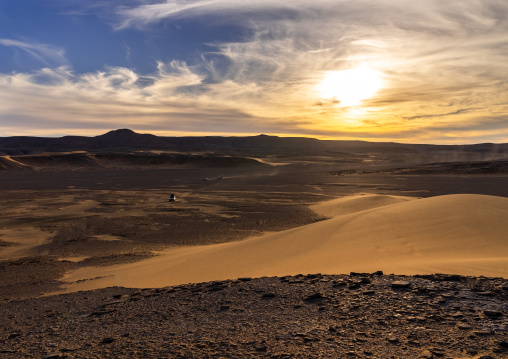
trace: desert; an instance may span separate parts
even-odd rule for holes
[[[507,327],[508,255],[506,236],[508,229],[507,151],[503,145],[463,146],[437,146],[335,141],[257,136],[240,139],[231,138],[177,139],[138,134],[129,130],[118,130],[93,138],[50,139],[0,138],[0,187],[0,281],[2,358],[133,358],[156,357],[179,358],[232,357],[304,358],[313,357],[406,358],[502,358],[508,353]]]

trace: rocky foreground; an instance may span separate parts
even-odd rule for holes
[[[327,275],[320,274],[210,282],[155,289],[136,289],[112,288],[3,303],[0,308],[0,358],[206,358],[210,357],[237,358],[310,358],[501,358],[508,355],[508,281],[501,278],[468,277],[444,275],[430,275],[409,277],[377,274]]]

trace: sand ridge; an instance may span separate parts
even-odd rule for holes
[[[508,276],[508,241],[504,240],[508,229],[508,199],[494,196],[460,194],[410,200],[387,196],[368,195],[342,199],[322,204],[330,212],[351,212],[346,214],[337,215],[331,219],[285,231],[225,244],[174,248],[163,252],[159,256],[138,262],[104,268],[87,267],[72,271],[65,276],[65,291],[85,290],[115,285],[129,287],[160,287],[185,283],[229,279],[248,276],[254,277],[284,275],[304,273],[328,273],[371,272],[382,269],[385,273],[410,274],[420,274],[440,272],[468,275]]]
[[[321,215],[330,217],[334,217],[339,215],[343,215],[375,208],[389,205],[415,199],[415,197],[404,196],[382,195],[364,193],[356,195],[347,196],[318,203],[310,206],[312,210]]]

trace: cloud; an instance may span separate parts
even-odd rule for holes
[[[125,40],[123,42],[122,40],[121,46],[125,53],[125,58],[128,63],[132,62],[131,61],[131,55],[132,51],[128,44],[127,44]]]
[[[460,109],[455,111],[446,113],[434,114],[419,115],[407,117],[404,117],[405,119],[410,120],[425,118],[443,117],[452,116],[458,115],[470,112],[478,109]]]
[[[215,98],[210,99],[205,96],[190,96],[181,89],[201,84],[201,78],[193,73],[184,62],[160,63],[158,73],[148,78],[141,77],[132,70],[119,67],[112,67],[94,73],[74,74],[69,68],[45,69],[31,73],[4,74],[0,76],[0,117],[2,117],[2,127],[11,127],[15,125],[19,127],[54,128],[82,126],[87,127],[115,128],[119,126],[139,128],[143,127],[168,131],[204,132],[209,131],[255,131],[260,129],[254,120],[249,127],[252,116],[243,112],[227,103],[217,103]],[[48,79],[42,83],[40,77]]]
[[[153,73],[141,73],[122,67],[110,67],[84,74],[74,73],[70,67],[57,67],[39,47],[24,47],[47,61],[47,69],[25,74],[0,75],[0,116],[25,123],[64,124],[72,122],[85,126],[132,127],[190,133],[254,133],[300,134],[328,137],[373,139],[403,139],[407,141],[433,141],[437,139],[477,138],[479,132],[467,131],[467,124],[481,123],[486,130],[482,135],[508,139],[508,127],[503,124],[507,114],[508,92],[508,3],[503,0],[428,0],[425,5],[404,0],[326,0],[304,1],[256,0],[245,1],[226,0],[162,1],[103,1],[81,2],[84,10],[102,15],[118,33],[139,31],[147,36],[164,28],[155,25],[183,20],[208,26],[233,25],[248,29],[235,42],[218,37],[207,44],[209,50],[185,62],[170,59],[156,61]],[[328,72],[354,68],[362,65],[382,72],[385,87],[357,108],[340,108],[340,99],[324,98],[314,90]],[[127,60],[138,51],[134,43],[122,44]],[[15,107],[28,101],[34,104],[29,108]],[[186,41],[184,28],[180,40]]]
[[[25,42],[16,40],[8,39],[0,39],[0,45],[17,48],[23,50],[34,58],[41,62],[44,66],[59,66],[66,65],[69,63],[65,56],[65,52],[63,49],[53,45],[47,44]]]
[[[214,18],[219,17],[230,23],[238,23],[242,21],[237,16],[239,15],[252,17],[258,15],[264,17],[270,17],[270,11],[275,9],[275,14],[282,11],[287,17],[288,11],[298,11],[296,6],[284,2],[264,0],[241,1],[215,0],[199,0],[195,1],[167,0],[166,2],[146,3],[135,6],[118,6],[114,10],[117,22],[115,26],[116,29],[121,29],[129,27],[140,27],[166,19],[186,19],[200,17]]]
[[[86,129],[130,127],[140,130],[173,134],[256,134],[263,133],[308,135],[312,136],[406,141],[417,138],[421,141],[430,142],[437,140],[466,142],[467,137],[479,138],[480,133],[487,138],[508,138],[507,105],[501,103],[486,111],[457,111],[457,116],[440,116],[438,122],[428,122],[430,116],[416,116],[409,122],[400,117],[387,118],[385,111],[365,111],[360,120],[347,109],[338,109],[333,106],[334,102],[318,104],[297,96],[299,89],[305,88],[305,84],[286,85],[287,94],[277,86],[260,86],[253,83],[241,83],[230,81],[209,84],[204,81],[205,76],[196,73],[197,69],[182,62],[173,61],[168,63],[158,63],[158,72],[148,76],[139,75],[133,70],[121,67],[111,67],[93,73],[76,74],[68,67],[53,69],[46,68],[32,73],[5,74],[0,76],[0,116],[3,120],[1,128],[44,128],[53,133],[57,128],[60,134],[78,128]],[[453,119],[459,115],[471,117],[462,117],[458,123]],[[394,107],[387,106],[386,110],[390,113]],[[462,103],[447,104],[452,107]]]

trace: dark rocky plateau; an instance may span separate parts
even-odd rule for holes
[[[190,167],[211,168],[252,167],[261,167],[267,165],[255,159],[236,156],[228,156],[209,154],[152,153],[124,153],[120,152],[114,153],[101,152],[101,153],[75,152],[73,153],[58,153],[9,156],[0,157],[0,170],[6,170],[21,169],[30,170],[35,169],[39,170],[43,169],[58,170],[81,169],[120,168],[168,168],[184,166]]]
[[[120,154],[124,156],[123,161],[129,160],[130,165],[186,164],[223,166],[246,165],[250,157],[321,161],[340,163],[418,163],[504,160],[508,159],[508,144],[487,143],[470,145],[445,145],[407,144],[388,142],[349,141],[337,140],[323,140],[301,137],[281,137],[264,135],[240,137],[207,136],[203,137],[166,137],[137,133],[128,129],[118,129],[95,137],[77,136],[67,136],[56,138],[33,137],[27,136],[0,137],[0,155],[16,157],[14,163],[7,158],[0,159],[0,169],[25,168],[36,165],[47,164],[77,164],[82,167],[92,167],[97,165],[98,161],[117,160]],[[87,151],[91,155],[72,153],[55,157],[54,153],[71,152]],[[234,156],[239,158],[235,160],[221,158],[211,161],[211,156]],[[145,153],[162,150],[165,154]],[[47,156],[35,158],[31,155],[42,155]],[[126,155],[135,156],[128,159]]]
[[[152,289],[109,288],[92,291],[6,302],[0,306],[0,357],[5,358],[306,358],[504,358],[508,353],[508,281],[502,278],[468,277],[453,275],[397,276],[379,273],[372,274],[330,275],[319,274],[221,281]]]

